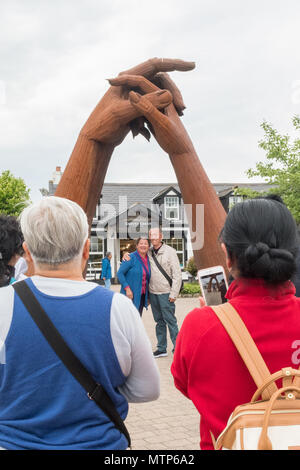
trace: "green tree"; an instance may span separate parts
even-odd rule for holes
[[[21,212],[30,202],[29,192],[30,192],[22,178],[17,178],[12,175],[9,170],[7,170],[2,172],[0,176],[0,213],[11,215],[18,216]]]
[[[266,153],[266,161],[257,163],[255,169],[248,169],[247,174],[250,178],[257,176],[264,178],[266,182],[275,187],[271,188],[266,194],[271,193],[275,193],[280,195],[293,215],[297,223],[300,224],[300,137],[296,137],[292,142],[290,135],[282,135],[268,123],[264,121],[261,126],[265,133],[264,137],[259,143],[259,147],[263,149]],[[254,197],[263,193],[259,193],[249,190],[237,189],[235,192],[246,197]],[[300,116],[294,116],[292,120],[294,131],[299,134],[300,126]]]
[[[197,274],[197,267],[194,260],[194,257],[191,257],[188,261],[186,265],[186,266],[185,270],[188,271],[191,275],[195,277]]]

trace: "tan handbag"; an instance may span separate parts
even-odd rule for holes
[[[271,375],[260,353],[241,318],[230,303],[211,307],[216,314],[234,343],[258,388],[249,403],[238,406],[233,412],[229,419],[226,427],[216,440],[211,433],[215,449],[232,450],[300,450],[300,370],[287,367]],[[275,382],[282,379],[282,387],[278,389]]]

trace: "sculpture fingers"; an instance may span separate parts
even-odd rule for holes
[[[140,134],[145,137],[148,142],[150,141],[151,135],[150,131],[145,127],[145,118],[143,117],[138,117],[129,123],[129,125],[134,139],[138,134]]]
[[[145,98],[145,102],[149,103],[156,108],[160,109],[164,109],[172,103],[173,98],[171,94],[168,90],[158,90],[158,91],[144,95],[142,96]],[[129,98],[131,96],[130,95],[131,91],[129,94]],[[135,93],[136,95],[139,93]]]
[[[144,126],[141,129],[140,127],[139,133],[145,137],[148,142],[150,141],[151,135],[150,131]]]
[[[110,85],[115,86],[124,86],[132,88],[138,88],[145,93],[149,93],[154,92],[159,90],[159,87],[144,77],[140,75],[134,75],[126,74],[124,73],[123,75],[119,75],[118,77],[110,79],[108,79]]]
[[[144,126],[144,118],[142,117],[138,117],[130,122],[130,127],[132,134],[133,138],[135,138],[140,132],[140,131]]]
[[[171,78],[168,73],[164,72],[159,72],[154,76],[152,80],[155,85],[162,89],[166,89],[170,91],[172,95],[173,99],[173,103],[179,116],[183,116],[183,111],[186,107],[184,103],[182,95],[179,89],[175,83]]]
[[[152,58],[126,71],[121,72],[119,75],[129,74],[130,75],[142,75],[145,77],[150,78],[159,72],[184,71],[189,71],[195,68],[195,62],[186,61],[178,59],[160,58]]]
[[[159,107],[164,108],[172,102],[172,95],[166,90],[162,90],[152,94],[153,96],[146,95],[142,96],[132,90],[129,94],[129,99],[134,108],[140,112],[144,116],[153,124],[152,121],[160,120],[164,120],[168,121],[167,117],[157,109]]]
[[[137,109],[146,119],[150,123],[149,127],[154,134],[156,139],[161,147],[170,155],[179,155],[187,151],[187,145],[182,132],[176,130],[176,126],[171,119],[160,111],[148,100],[147,95],[142,96],[132,90],[129,94],[129,99],[133,107]],[[166,90],[160,93],[168,93],[171,97],[171,93]],[[175,110],[173,112],[177,115]],[[177,116],[177,119],[181,122]]]
[[[181,93],[178,88],[174,82],[168,74],[164,72],[160,72],[155,75],[151,81],[144,77],[139,75],[132,75],[126,74],[120,75],[116,78],[108,79],[109,83],[113,86],[119,86],[128,87],[128,89],[133,89],[131,88],[140,89],[144,93],[149,93],[163,89],[166,89],[170,91],[172,95],[174,105],[179,116],[183,116],[183,111],[185,107]]]
[[[153,105],[147,98],[147,96],[142,96],[132,91],[129,94],[129,99],[133,107],[141,114],[145,117],[146,122],[147,126],[153,135],[157,138],[156,129],[158,134],[163,130],[163,132],[168,133],[167,129],[169,128],[170,124],[168,117],[166,116],[155,107]]]
[[[125,137],[126,133],[125,129],[129,130],[131,121],[143,115],[136,107],[132,106],[131,100],[125,100],[111,105],[103,114],[100,119],[91,120],[83,129],[81,133],[89,138],[103,143],[114,142],[120,143],[121,139]],[[148,103],[155,108],[161,109],[167,107],[172,101],[172,97],[169,91],[165,90],[162,90],[143,95],[148,98]],[[141,126],[140,123],[142,121],[138,121],[132,125],[134,126],[133,135],[140,133]],[[149,136],[147,132],[142,131],[142,134]]]
[[[148,128],[149,126],[150,132],[145,125],[145,117],[143,116],[137,118],[130,122],[130,127],[132,132],[133,138],[140,134],[144,136],[146,140],[150,141],[151,135],[150,130],[155,136],[155,132],[151,124],[147,121],[146,121]],[[163,90],[159,90],[158,92],[151,93],[146,95],[149,102],[152,106],[161,109],[167,107],[172,101],[172,97],[169,92]]]

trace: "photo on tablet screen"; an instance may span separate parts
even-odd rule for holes
[[[199,280],[202,290],[203,296],[205,299],[207,305],[218,305],[226,302],[227,301],[225,296],[227,291],[227,286],[224,274],[223,272],[218,272],[210,274],[199,276]]]

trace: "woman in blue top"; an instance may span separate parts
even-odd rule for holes
[[[103,279],[105,283],[105,287],[109,289],[110,289],[111,285],[111,279],[112,275],[111,274],[111,261],[112,256],[111,252],[107,252],[106,255],[107,256],[103,258],[102,262],[102,266],[101,279]]]
[[[138,238],[136,245],[136,251],[131,254],[129,261],[123,261],[118,271],[117,275],[121,285],[121,292],[131,299],[142,316],[143,308],[148,306],[148,289],[151,273],[150,262],[147,254],[149,247],[149,242],[147,238]]]
[[[14,274],[15,270],[14,266],[23,253],[22,243],[23,245],[23,236],[17,219],[13,216],[3,215],[0,215],[0,287],[6,286],[15,282]]]

